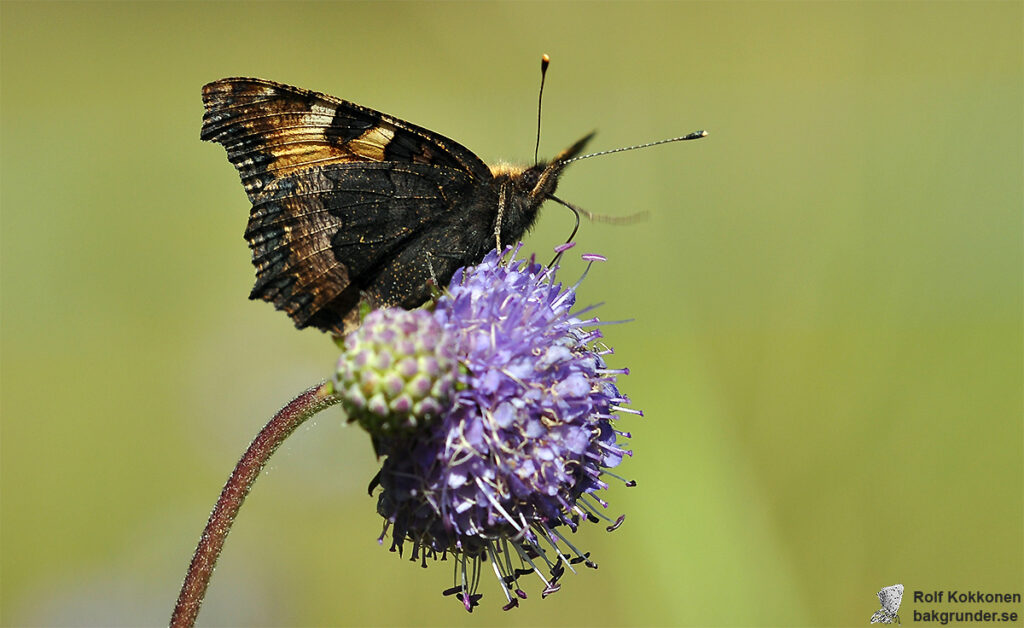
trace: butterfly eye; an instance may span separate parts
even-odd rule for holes
[[[520,179],[523,188],[530,191],[535,190],[541,174],[546,164],[538,164],[538,165],[530,168],[522,172]]]

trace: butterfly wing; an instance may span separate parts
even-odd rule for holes
[[[204,112],[201,139],[222,144],[227,151],[229,159],[237,168],[250,199],[255,201],[263,189],[276,179],[312,167],[343,163],[390,162],[427,164],[455,168],[482,180],[490,178],[490,169],[468,149],[439,134],[371,109],[321,93],[256,78],[225,78],[203,87]]]
[[[882,607],[872,615],[871,624],[878,623],[891,624],[896,619],[903,595],[904,589],[902,583],[882,588],[877,594]]]
[[[885,609],[880,609],[872,615],[870,623],[874,624],[876,623],[889,624],[893,624],[893,617],[889,615]]]
[[[897,584],[881,589],[878,594],[882,607],[892,615],[897,615],[900,606],[904,590],[903,584]]]
[[[291,316],[298,327],[312,326],[336,333],[346,333],[358,325],[358,303],[364,299],[376,306],[398,305],[413,307],[427,300],[432,257],[436,274],[444,281],[454,269],[449,251],[464,251],[463,233],[449,228],[458,221],[460,208],[466,207],[493,179],[489,168],[467,149],[450,139],[390,116],[331,96],[259,79],[230,77],[203,87],[204,114],[201,138],[224,146],[253,205],[246,234],[258,275],[250,297],[268,300]],[[485,225],[472,227],[473,232],[487,229]]]

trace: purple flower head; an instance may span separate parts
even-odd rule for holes
[[[518,247],[504,260],[493,251],[477,266],[459,270],[432,312],[458,365],[454,385],[438,417],[411,437],[404,433],[374,434],[378,451],[387,456],[372,486],[382,486],[377,509],[392,529],[392,549],[402,552],[405,542],[412,543],[412,559],[438,558],[452,552],[456,561],[456,579],[450,592],[471,611],[480,597],[476,592],[481,570],[493,570],[503,587],[509,609],[526,597],[517,580],[534,572],[544,584],[543,596],[557,591],[564,571],[582,563],[595,569],[597,565],[567,539],[582,520],[606,521],[610,532],[625,518],[613,521],[601,512],[608,505],[594,493],[607,487],[603,477],[622,478],[609,472],[628,454],[618,440],[630,436],[613,428],[617,412],[640,413],[623,407],[630,402],[616,387],[616,377],[629,371],[607,368],[603,357],[613,352],[600,342],[599,319],[573,312],[576,285],[567,287],[555,282],[555,269],[515,257]]]

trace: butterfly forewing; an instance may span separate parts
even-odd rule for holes
[[[309,167],[339,163],[382,161],[405,163],[421,163],[460,169],[477,178],[490,178],[490,169],[469,150],[450,139],[394,117],[325,94],[260,79],[248,78],[227,78],[203,86],[203,97],[205,109],[201,139],[220,143],[227,150],[229,159],[238,169],[249,196],[258,195],[263,186],[283,175]]]
[[[882,589],[877,593],[883,608],[894,614],[898,612],[902,599],[904,588],[902,584],[896,584]]]

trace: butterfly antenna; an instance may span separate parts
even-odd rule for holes
[[[566,207],[573,212],[575,219],[574,227],[565,243],[556,249],[557,253],[548,267],[554,266],[560,259],[563,252],[571,248],[573,240],[579,228],[581,215],[593,222],[600,222],[608,224],[622,225],[631,224],[645,220],[649,217],[649,212],[645,210],[623,217],[611,216],[600,214],[596,214],[549,194],[548,198]]]
[[[550,62],[550,58],[547,54],[543,54],[541,62],[541,80],[538,101],[537,128],[535,148],[535,161],[534,165],[536,166],[538,162],[540,135],[541,133],[541,119],[542,99],[546,73],[548,67]]]
[[[704,130],[700,130],[687,135],[665,139],[644,144],[625,147],[591,153],[580,156],[574,157],[563,162],[564,165],[576,161],[588,158],[621,152],[645,148],[673,142],[692,140],[699,139],[707,136],[709,134]]]
[[[647,220],[649,218],[650,212],[646,210],[642,210],[626,216],[613,216],[602,214],[596,214],[578,206],[569,203],[553,196],[548,196],[553,200],[570,208],[576,215],[577,220],[576,225],[578,229],[579,223],[579,218],[581,215],[592,222],[617,225],[626,225],[633,224]],[[575,229],[570,239],[575,235]]]

